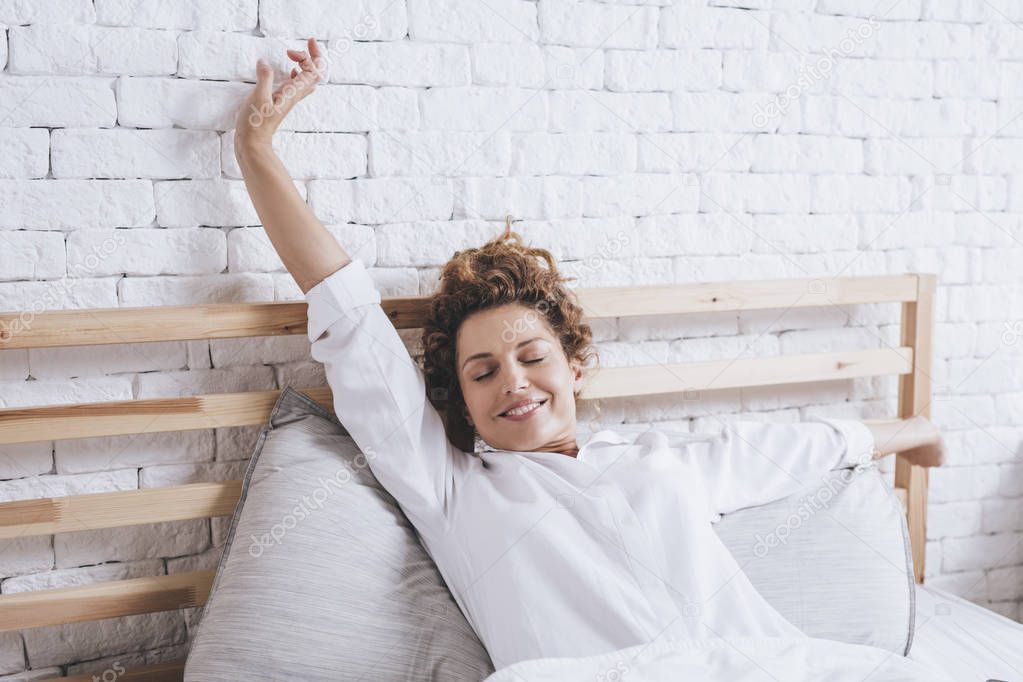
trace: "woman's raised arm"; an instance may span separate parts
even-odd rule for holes
[[[322,78],[325,64],[315,39],[308,40],[308,52],[288,50],[289,57],[298,63],[300,68],[292,69],[291,78],[273,91],[273,68],[260,60],[257,64],[257,85],[237,114],[234,149],[251,201],[274,248],[304,294],[329,275],[351,262],[351,258],[313,213],[297,190],[287,170],[272,148],[272,137],[281,122],[297,102],[310,94]]]

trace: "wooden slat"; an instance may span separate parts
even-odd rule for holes
[[[15,501],[0,503],[0,539],[131,526],[144,524],[232,515],[240,497],[242,481],[232,480],[148,489],[99,493]],[[906,507],[906,490],[897,487],[895,495],[901,495],[900,502]],[[892,421],[881,419],[866,419],[864,423],[871,424]]]
[[[109,492],[15,501],[0,503],[0,539],[69,532],[232,515],[240,497],[241,481],[230,481],[192,484],[137,490]]]
[[[857,377],[908,373],[912,366],[912,348],[876,349],[758,358],[748,358],[665,365],[655,365],[608,368],[596,373],[580,396],[584,399],[646,395],[687,391],[713,390],[846,379]]]
[[[911,346],[914,350],[914,366],[911,374],[900,377],[899,398],[899,417],[908,418],[916,415],[930,417],[930,406],[932,398],[932,389],[931,385],[935,296],[937,280],[934,275],[921,274],[919,278],[919,290],[915,302],[904,303],[902,309],[901,341],[904,346]],[[909,529],[916,583],[924,583],[925,564],[928,472],[926,468],[913,465],[901,454],[896,457],[894,484],[907,490],[907,524]]]
[[[209,570],[151,577],[138,578],[20,593],[0,595],[0,632],[115,617],[201,606],[206,602],[216,571]]]
[[[300,334],[307,332],[307,303],[297,302],[189,305],[49,311],[37,313],[0,313],[0,349],[53,347]],[[913,301],[917,295],[916,277],[912,275],[808,279],[785,279],[687,284],[573,289],[587,317],[594,318],[752,310],[761,309]],[[429,296],[382,298],[381,305],[397,329],[418,328],[425,322]]]
[[[3,409],[0,413],[0,444],[252,425],[265,423],[280,391],[269,390],[227,394],[212,394],[190,397]],[[910,372],[912,364],[911,348],[865,350],[759,358],[743,358],[693,363],[607,368],[593,372],[579,397],[583,400],[687,391],[788,384]],[[329,387],[298,388],[329,410],[333,410]]]
[[[123,673],[116,674],[117,682],[182,682],[184,672],[184,661],[153,664],[125,669]],[[94,673],[63,677],[45,678],[39,682],[96,682],[96,680],[115,679],[113,676],[104,677]]]
[[[280,393],[280,389],[248,392],[213,394],[174,398],[116,401],[4,409],[0,410],[0,444],[175,431],[265,424]],[[326,387],[296,388],[327,409],[333,411],[330,389]]]
[[[581,305],[587,317],[595,318],[756,310],[778,308],[796,308],[867,303],[901,302],[914,300],[916,295],[916,277],[912,275],[843,278],[754,280],[674,285],[611,287],[578,290]]]

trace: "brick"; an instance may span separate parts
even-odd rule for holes
[[[1023,531],[1023,499],[1007,499],[981,500],[982,510],[982,532],[987,533],[995,533]]]
[[[810,203],[810,211],[814,213],[869,212],[899,212],[905,210],[908,199],[909,185],[906,179],[898,177],[890,177],[829,174],[810,177],[811,198]]]
[[[63,568],[112,561],[131,561],[189,554],[205,550],[209,545],[209,528],[207,519],[180,521],[60,534],[54,536],[54,548],[57,568]]]
[[[423,130],[458,130],[491,132],[499,128],[509,131],[524,131],[542,129],[547,127],[547,99],[544,91],[516,88],[430,88],[420,94],[420,101]]]
[[[584,133],[523,133],[512,136],[512,166],[511,171],[513,175],[546,175],[550,174],[593,175],[616,175],[636,170],[636,139],[629,134],[610,132],[588,132]]]
[[[4,480],[34,476],[40,474],[49,474],[53,469],[53,443],[48,441],[0,445],[0,479]]]
[[[177,51],[176,36],[170,32],[136,28],[117,28],[98,26],[71,26],[55,24],[36,24],[27,26],[14,26],[9,31],[9,57],[7,72],[18,74],[86,75],[91,74],[171,75],[177,70]]]
[[[272,36],[329,38],[349,37],[354,40],[401,40],[410,29],[404,3],[394,3],[387,0],[361,0],[340,5],[327,2],[313,2],[298,6],[284,0],[263,0],[259,5],[259,24],[266,34]]]
[[[118,307],[117,284],[112,278],[84,278],[80,279],[62,278],[58,280],[41,282],[24,282],[0,283],[0,310],[22,312],[15,322],[6,329],[16,335],[30,325],[35,313],[45,310],[53,310],[75,308],[101,308]]]
[[[638,136],[638,171],[707,173],[714,170],[723,171],[750,171],[752,164],[754,136],[725,133],[665,133],[661,134],[643,134]]]
[[[154,217],[153,184],[144,180],[104,180],[41,179],[37,180],[0,180],[0,204],[5,208],[0,214],[0,229],[68,229],[148,226]]]
[[[71,377],[93,376],[160,369],[178,369],[185,365],[185,342],[158,342],[154,343],[124,343],[107,345],[58,348],[33,348],[29,350],[29,366],[32,376],[37,379],[55,379]]]
[[[449,260],[452,252],[482,243],[494,236],[497,226],[481,221],[467,220],[463,221],[418,221],[410,223],[397,223],[382,225],[376,231],[379,252],[378,266],[418,266],[441,265]]]
[[[151,649],[183,641],[185,632],[181,614],[176,611],[163,612],[30,629],[24,633],[25,646],[32,669],[53,665],[63,665],[89,658],[118,654],[128,651]]]
[[[290,78],[290,71],[296,64],[287,56],[286,49],[307,50],[306,40],[296,39],[269,39],[261,36],[215,30],[191,30],[180,33],[177,38],[178,61],[176,75],[190,79],[212,79],[233,81],[242,80],[255,83],[257,60],[261,58],[273,67],[275,82],[279,84]]]
[[[753,139],[753,153],[752,172],[759,173],[798,172],[817,173],[859,173],[864,171],[864,145],[858,140],[830,137],[806,135],[767,135],[756,135]]]
[[[55,130],[52,135],[51,150],[54,177],[71,178],[207,178],[218,177],[220,172],[220,143],[217,133],[210,131],[161,130],[86,130]]]
[[[228,235],[227,242],[228,269],[232,272],[266,272],[284,270],[285,268],[263,227],[233,229]],[[368,268],[376,263],[376,243],[372,227],[352,224],[325,226],[353,259],[360,258]]]
[[[4,382],[0,394],[0,406],[7,408],[77,403],[100,402],[115,400],[132,400],[131,379],[123,377],[97,377],[57,381],[41,380],[25,382]]]
[[[582,188],[577,178],[556,176],[536,177],[523,176],[508,178],[466,178],[455,180],[453,217],[500,220],[510,213],[517,219],[546,219],[579,217],[582,213]]]
[[[828,14],[858,17],[865,17],[876,16],[876,9],[866,5],[856,0],[818,0],[815,11],[821,14]],[[879,21],[915,20],[921,17],[923,0],[903,0],[897,4],[887,8],[882,16],[877,17]]]
[[[52,2],[42,3],[11,1],[0,4],[0,24],[9,25],[44,23],[95,23],[97,15],[90,0],[56,0]]]
[[[829,214],[800,216],[796,215],[777,215],[761,214],[752,217],[752,251],[756,253],[819,253],[842,250],[856,250],[857,225],[855,216],[844,214]]]
[[[680,132],[699,131],[752,133],[767,132],[790,132],[799,129],[800,107],[796,104],[774,103],[773,96],[763,93],[702,92],[691,93],[678,91],[672,94],[672,106],[674,118],[673,129]]]
[[[572,132],[589,131],[666,131],[672,128],[672,115],[670,97],[665,93],[612,93],[573,90],[569,91],[552,91],[549,96],[550,116],[549,130]]]
[[[585,0],[540,0],[539,7],[540,42],[578,47],[642,49],[651,49],[656,46],[658,11],[656,7],[639,6],[622,6]]]
[[[17,106],[6,108],[0,116],[0,126],[9,127],[67,127],[84,126],[113,127],[117,121],[118,113],[111,78],[42,76],[5,76],[0,81],[0,102],[18,102]],[[74,101],[77,106],[66,106],[67,101]]]
[[[213,366],[219,368],[250,365],[277,364],[307,360],[310,356],[310,344],[307,338],[298,333],[298,335],[275,337],[260,337],[236,339],[210,339],[210,350]]]
[[[180,274],[184,275],[213,274],[223,271],[227,265],[227,247],[225,234],[216,228],[187,228],[174,230],[160,229],[100,230],[78,231],[70,234],[67,241],[68,268],[89,268],[94,275],[111,275],[115,274],[144,275]]]
[[[510,135],[507,131],[498,131],[491,133],[468,133],[433,131],[422,132],[369,132],[369,172],[374,177],[399,176],[502,176],[508,173],[511,152]]]
[[[700,176],[701,194],[701,211],[712,212],[796,213],[810,212],[811,198],[810,186],[817,177],[798,174],[766,174],[724,173],[712,172]]]
[[[240,303],[273,301],[273,282],[269,275],[245,273],[199,276],[129,277],[121,279],[117,284],[119,297],[123,306],[188,305],[214,303]]]
[[[717,7],[700,7],[681,4],[662,8],[660,13],[659,26],[659,45],[667,47],[736,49],[766,49],[768,45],[770,18],[768,13]]]
[[[927,523],[927,538],[932,539],[938,539],[946,537],[963,537],[981,534],[982,516],[981,503],[977,501],[952,503],[929,505]]]
[[[661,214],[696,213],[700,205],[699,186],[687,183],[677,175],[644,173],[623,175],[616,177],[584,176],[582,180],[583,198],[582,215],[588,217],[644,216]]]
[[[364,134],[279,132],[274,135],[272,142],[273,148],[293,179],[335,178],[342,179],[368,175],[368,140]],[[221,138],[221,161],[224,174],[231,178],[243,178],[236,158],[233,134],[223,134]]]
[[[84,475],[47,475],[0,482],[0,501],[24,500],[54,497],[60,497],[90,493],[131,490],[137,488],[137,472],[134,468]]]
[[[603,86],[604,52],[591,49],[517,43],[484,43],[471,45],[472,82],[480,85],[531,88],[600,90]]]
[[[153,187],[155,197],[157,222],[164,227],[232,226],[260,224],[260,219],[253,206],[244,182],[224,180],[181,180],[156,182]],[[296,189],[304,199],[306,192],[304,184],[296,182]]]
[[[966,538],[946,538],[942,540],[943,559],[942,570],[951,572],[976,569],[998,568],[1023,563],[1023,533],[1002,533],[1000,534],[977,536]]]
[[[493,42],[536,42],[539,35],[536,6],[532,3],[523,3],[512,0],[500,0],[494,4],[483,5],[467,0],[410,0],[408,4],[409,26],[409,36],[414,41],[440,41],[462,43]]]
[[[107,25],[136,26],[165,29],[201,29],[227,31],[250,31],[257,28],[257,0],[227,0],[213,4],[197,0],[169,3],[158,0],[96,0],[96,22]]]
[[[37,128],[1,128],[0,133],[0,178],[41,178],[46,176],[49,170],[49,149],[50,137],[47,129]]]
[[[242,461],[189,464],[175,464],[159,466],[149,466],[139,470],[139,488],[154,488],[208,482],[240,480],[244,477],[248,461]]]
[[[633,50],[608,50],[605,54],[605,85],[610,90],[620,92],[666,91],[682,90],[689,91],[712,90],[721,85],[721,53],[705,50],[658,50],[641,52]]]
[[[2,586],[4,595],[34,591],[87,585],[102,582],[160,575],[164,574],[163,562],[158,560],[110,564],[63,569],[11,578],[4,580]]]
[[[450,181],[438,177],[428,181],[424,178],[374,178],[349,180],[314,180],[309,182],[309,204],[316,215],[323,221],[336,223],[353,222],[372,224],[421,219],[444,220],[449,219],[452,213],[453,199]]]
[[[200,462],[213,460],[215,452],[214,433],[209,429],[61,440],[55,442],[55,452],[54,456],[57,472],[63,474],[73,474],[130,467],[134,468],[156,465]]]
[[[63,234],[58,232],[12,231],[0,231],[0,280],[56,279],[66,274],[66,260]]]
[[[419,87],[442,87],[467,86],[471,83],[469,51],[466,46],[448,45],[418,44],[412,41],[380,42],[358,42],[344,40],[332,41],[327,51],[330,82]]]

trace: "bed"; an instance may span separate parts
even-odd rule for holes
[[[834,352],[608,368],[594,375],[580,397],[585,400],[807,383],[880,376],[899,377],[898,413],[890,419],[929,414],[936,277],[927,273],[888,276],[773,280],[578,289],[579,300],[590,319],[641,316],[847,306],[861,304],[900,304],[902,338],[898,346]],[[18,311],[0,314],[0,347],[5,350],[306,334],[306,302],[246,303],[36,312]],[[281,391],[271,390],[169,398],[9,408],[0,410],[0,445],[78,438],[259,425],[264,423]],[[0,502],[0,538],[16,538],[232,515],[239,500],[242,481],[232,480],[157,488]],[[894,490],[905,512],[911,547],[913,574],[923,600],[917,609],[938,608],[955,612],[922,624],[912,654],[971,668],[962,661],[985,660],[1003,670],[1004,679],[1023,679],[1022,666],[1004,647],[1022,641],[1023,626],[924,585],[927,496],[927,471],[895,456]],[[0,632],[203,606],[213,583],[214,571],[205,570],[0,595]],[[425,313],[426,297],[386,297],[381,304],[398,330],[420,328]],[[124,671],[120,679],[180,680],[183,663],[161,663]],[[328,387],[298,389],[329,410],[332,404]],[[1002,643],[988,651],[974,640]]]

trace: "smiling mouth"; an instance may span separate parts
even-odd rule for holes
[[[513,420],[520,420],[530,416],[536,412],[541,407],[547,403],[547,399],[545,399],[532,404],[529,410],[525,412],[516,414],[509,414],[509,412],[505,412],[498,415],[500,417]]]

